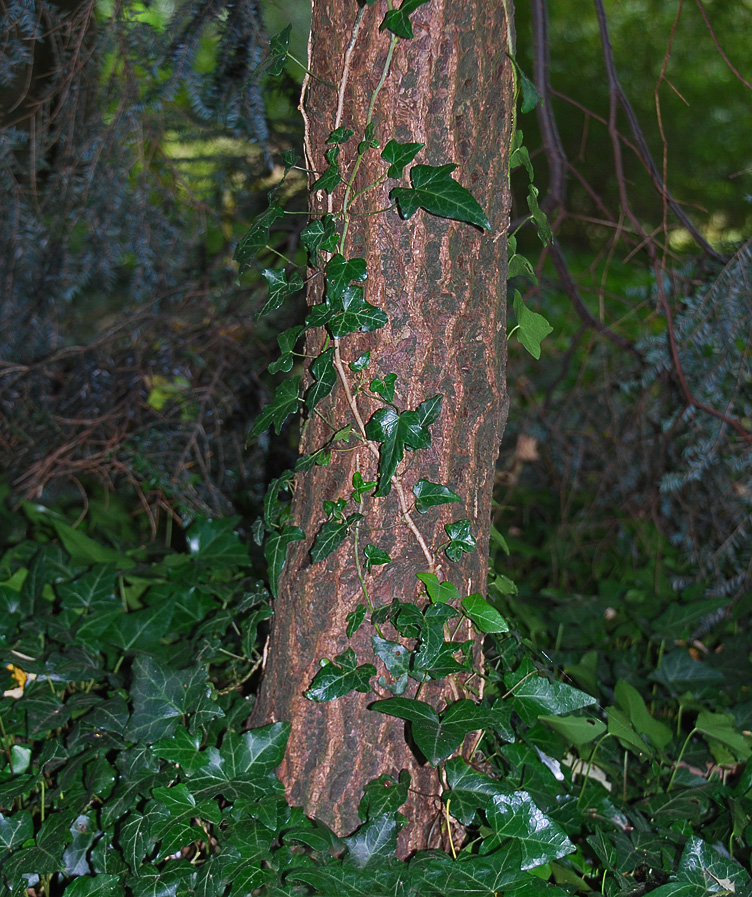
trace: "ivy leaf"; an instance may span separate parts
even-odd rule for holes
[[[526,307],[519,291],[515,291],[513,303],[515,315],[518,323],[516,334],[519,341],[535,359],[539,359],[541,354],[541,343],[553,330],[546,318]]]
[[[514,169],[520,165],[524,166],[531,182],[534,180],[534,172],[527,147],[523,144],[523,132],[516,129],[512,142],[510,154],[510,170]]]
[[[279,359],[271,363],[268,367],[269,373],[288,372],[292,369],[294,361],[293,352],[300,335],[304,330],[303,325],[297,325],[277,334],[277,340],[281,354]]]
[[[527,725],[534,725],[539,715],[564,715],[597,702],[595,698],[564,683],[538,675],[531,662],[526,661],[513,673],[507,674],[504,678],[505,685],[511,692],[508,700]]]
[[[318,702],[327,702],[342,697],[352,691],[367,693],[370,689],[369,680],[376,675],[376,668],[371,664],[365,664],[358,666],[354,651],[348,647],[346,651],[336,657],[334,662],[327,660],[321,661],[321,668],[317,673],[304,696],[310,700]]]
[[[371,781],[365,786],[363,796],[357,809],[361,820],[366,821],[387,814],[395,814],[407,800],[411,781],[409,772],[404,769],[400,771],[398,781],[387,774],[383,774]]]
[[[369,385],[369,389],[376,394],[380,396],[387,402],[393,402],[397,375],[394,373],[389,373],[383,379],[379,378],[372,379]]]
[[[357,471],[353,474],[352,481],[353,489],[352,498],[355,502],[361,503],[363,495],[374,489],[377,485],[377,481],[364,481],[359,471]]]
[[[241,273],[248,267],[261,250],[265,248],[269,241],[271,225],[278,219],[284,217],[284,213],[281,207],[274,204],[256,217],[248,230],[239,242],[235,250],[233,258],[238,263]]]
[[[444,485],[435,483],[421,479],[415,485],[412,490],[415,496],[415,509],[421,513],[426,513],[430,508],[441,505],[461,501],[460,496]]]
[[[392,560],[389,554],[384,550],[372,544],[367,544],[364,550],[366,572],[370,572],[373,566],[389,564]]]
[[[293,542],[305,539],[305,533],[297,526],[286,525],[281,530],[271,533],[266,540],[264,552],[268,567],[268,578],[272,596],[277,597],[277,592],[279,577],[285,562],[288,546]]]
[[[262,271],[262,275],[268,286],[269,298],[256,317],[261,317],[280,307],[287,298],[303,288],[303,280],[299,272],[295,271],[291,274],[289,281],[284,269],[273,269],[267,268]]]
[[[320,190],[324,190],[327,194],[331,194],[334,189],[341,183],[342,179],[338,162],[339,146],[334,145],[326,154],[326,158],[329,163],[328,167],[314,183],[311,187],[311,192],[314,193]]]
[[[346,634],[349,640],[355,634],[362,624],[365,618],[367,610],[365,604],[359,604],[355,609],[346,616],[347,624]]]
[[[7,817],[0,813],[0,847],[9,852],[22,845],[27,840],[33,837],[34,833],[33,819],[28,811],[24,810]]]
[[[395,187],[389,195],[396,200],[402,217],[408,220],[420,208],[436,216],[469,223],[483,229],[490,229],[491,225],[478,202],[469,191],[450,176],[457,167],[454,163],[441,166],[415,165],[410,171],[411,188]]]
[[[370,362],[370,350],[363,353],[355,360],[348,365],[351,371],[358,372],[365,370]]]
[[[373,819],[361,826],[358,830],[348,837],[343,839],[348,844],[348,859],[358,869],[364,869],[371,861],[385,860],[394,856],[396,849],[396,838],[398,831],[397,821],[393,812]]]
[[[355,520],[362,519],[363,515],[357,513],[349,515],[344,521],[330,520],[325,522],[319,530],[311,550],[311,561],[316,563],[324,559],[334,552],[345,540],[349,532],[349,527]]]
[[[507,275],[509,279],[519,276],[523,276],[529,278],[533,284],[537,284],[537,278],[530,262],[527,258],[510,250]]]
[[[296,376],[282,382],[276,390],[274,399],[264,409],[256,419],[248,439],[253,439],[267,430],[273,424],[278,434],[287,418],[298,411],[298,396],[301,378]]]
[[[307,251],[311,265],[318,264],[319,252],[335,252],[339,242],[339,235],[336,229],[336,218],[330,214],[326,214],[322,218],[311,221],[301,232],[301,240]]]
[[[388,322],[388,316],[383,310],[371,304],[364,300],[362,287],[352,285],[347,288],[340,301],[335,304],[335,309],[328,322],[328,328],[334,338],[340,338],[350,333],[357,332],[370,332],[384,327]]]
[[[284,165],[284,175],[286,176],[292,168],[296,167],[301,160],[297,153],[293,150],[286,150],[281,153],[281,157]]]
[[[528,188],[528,195],[527,200],[533,222],[535,223],[538,235],[542,243],[546,245],[553,242],[553,233],[548,222],[546,214],[540,208],[538,204],[538,198],[539,192],[535,186],[531,183]]]
[[[399,143],[391,138],[382,151],[381,156],[389,165],[387,172],[388,178],[398,178],[402,177],[404,167],[411,162],[417,154],[425,145],[424,143]]]
[[[330,394],[337,380],[337,373],[333,363],[335,349],[332,347],[319,355],[312,363],[310,369],[315,381],[309,389],[306,398],[306,406],[311,411],[318,405],[321,400]]]
[[[326,287],[327,300],[331,302],[344,296],[348,286],[354,282],[364,282],[367,278],[366,260],[358,257],[347,260],[340,254],[336,254],[328,262],[326,266],[327,288]]]
[[[534,84],[525,74],[519,66],[515,63],[519,77],[522,96],[521,104],[520,108],[522,113],[527,113],[533,111],[543,99]]]
[[[454,702],[440,716],[429,704],[416,700],[397,697],[375,702],[371,707],[374,709],[406,720],[412,723],[412,734],[416,745],[430,763],[434,766],[451,755],[461,744],[465,736],[490,724],[490,711],[466,699]]]
[[[430,573],[418,573],[416,575],[419,580],[424,583],[430,599],[434,604],[439,603],[444,604],[459,601],[460,595],[456,587],[449,581],[440,582],[436,574]]]
[[[446,546],[445,551],[450,560],[456,562],[461,558],[464,553],[470,553],[474,549],[476,542],[470,531],[470,520],[464,519],[445,525],[445,529],[450,539],[450,543]]]
[[[575,847],[560,826],[544,814],[537,806],[527,791],[515,791],[511,793],[497,793],[492,796],[490,804],[486,811],[487,820],[498,836],[517,839],[522,849],[522,869],[531,869],[575,851]]]
[[[396,695],[402,695],[407,685],[412,653],[402,644],[384,639],[374,634],[372,638],[373,651],[382,661],[395,681],[390,685],[381,676],[378,683],[390,690]]]
[[[461,605],[465,614],[475,625],[481,633],[503,633],[509,631],[509,626],[500,613],[480,595],[476,593],[468,596],[462,600]]]
[[[407,39],[412,39],[414,35],[411,21],[408,17],[429,0],[404,0],[398,10],[391,10],[387,12],[381,25],[380,30],[388,30],[399,37]]]
[[[336,144],[340,145],[345,143],[353,136],[354,132],[353,130],[344,126],[340,126],[331,132],[326,142],[329,144]]]
[[[285,28],[270,39],[269,56],[266,66],[267,71],[271,76],[276,76],[281,74],[286,63],[292,26],[288,24]]]
[[[566,716],[562,717],[541,715],[539,721],[550,727],[564,739],[566,743],[579,746],[589,743],[607,731],[607,726],[599,719],[588,717]]]
[[[275,528],[280,524],[282,515],[288,508],[288,504],[280,499],[280,493],[291,491],[291,484],[295,474],[291,471],[287,471],[279,477],[271,480],[264,498],[264,509],[263,520],[266,529],[271,530]]]
[[[418,409],[401,413],[392,408],[383,408],[376,411],[366,425],[366,434],[368,438],[380,443],[379,484],[374,496],[381,497],[388,495],[391,489],[391,479],[404,455],[406,449],[421,449],[431,445],[431,435],[428,427],[437,418],[440,411],[442,396],[436,396],[420,404]]]

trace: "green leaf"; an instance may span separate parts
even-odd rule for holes
[[[333,338],[340,338],[354,332],[368,332],[382,328],[388,323],[388,317],[383,310],[365,301],[362,287],[352,285],[347,287],[343,296],[331,303],[327,302],[314,306],[306,317],[306,326],[311,327],[327,326]]]
[[[326,294],[329,302],[342,298],[350,284],[364,282],[367,278],[367,271],[365,259],[358,257],[347,260],[339,252],[329,260],[326,266]]]
[[[382,151],[381,156],[389,165],[387,172],[388,178],[398,178],[402,177],[404,167],[411,162],[417,154],[425,145],[424,143],[399,143],[391,138]]]
[[[326,659],[321,662],[321,668],[315,676],[309,688],[304,694],[309,700],[320,702],[327,702],[344,696],[352,691],[366,693],[370,691],[369,680],[376,675],[376,668],[371,664],[364,664],[356,667],[357,660],[352,649],[348,649],[336,657],[334,662]]]
[[[177,765],[185,771],[189,776],[205,765],[207,759],[205,754],[201,752],[200,747],[201,739],[199,735],[191,735],[185,727],[179,726],[171,737],[165,740],[156,742],[152,747],[154,755]]]
[[[447,581],[440,582],[436,574],[430,573],[417,573],[416,576],[425,586],[430,599],[434,603],[455,603],[459,601],[460,597],[459,591],[451,582]]]
[[[419,7],[429,0],[403,0],[399,9],[387,12],[381,25],[379,30],[388,30],[399,37],[407,39],[412,39],[414,35],[409,16],[415,12]]]
[[[81,876],[76,878],[65,888],[64,897],[120,897],[125,893],[123,883],[122,876],[113,874],[100,874],[93,876]]]
[[[395,814],[406,801],[408,797],[410,782],[410,775],[406,769],[400,772],[398,781],[386,774],[381,775],[366,785],[358,810],[361,820],[365,821],[389,814]]]
[[[541,354],[541,343],[553,330],[546,318],[526,307],[519,291],[515,291],[513,303],[515,315],[518,323],[516,334],[519,341],[535,359],[539,359]]]
[[[535,223],[537,232],[540,240],[545,245],[553,242],[554,238],[546,214],[539,208],[538,201],[539,192],[535,186],[531,183],[528,188],[528,195],[527,200],[533,222]]]
[[[384,550],[372,544],[367,544],[364,550],[365,565],[366,572],[370,572],[373,566],[380,565],[389,564],[392,560],[389,554]]]
[[[506,687],[512,692],[508,700],[526,724],[533,725],[540,714],[563,715],[596,703],[595,698],[564,683],[539,675],[531,663],[527,661],[521,664],[517,671],[505,675],[504,680]]]
[[[330,394],[337,380],[337,373],[333,363],[335,349],[332,347],[319,355],[311,365],[310,370],[315,380],[306,394],[306,407],[311,411],[318,405],[321,400]]]
[[[398,695],[402,694],[406,688],[410,667],[412,652],[402,644],[384,639],[376,635],[372,635],[372,643],[374,652],[382,661],[394,680],[391,684],[380,678],[379,683],[390,690],[393,694]]]
[[[311,194],[323,189],[327,194],[331,194],[336,187],[341,183],[342,179],[340,172],[338,161],[339,151],[339,146],[334,146],[325,154],[329,165],[317,180],[311,185]]]
[[[327,214],[321,218],[311,221],[301,232],[301,240],[307,251],[311,265],[318,265],[319,252],[335,252],[339,242],[339,235],[336,228],[336,220],[333,215]]]
[[[445,525],[445,529],[451,542],[446,546],[445,551],[450,560],[456,562],[461,558],[463,554],[472,552],[475,546],[476,542],[470,531],[470,520],[464,519]]]
[[[458,167],[452,163],[437,167],[426,165],[415,165],[410,171],[411,188],[395,187],[389,195],[396,200],[403,218],[408,219],[420,208],[436,216],[469,223],[483,229],[490,229],[491,225],[481,207],[469,191],[452,178],[451,173]]]
[[[327,557],[340,547],[348,535],[350,525],[357,520],[362,519],[362,514],[350,514],[344,521],[330,520],[324,523],[317,534],[311,550],[311,559],[313,563],[317,563]]]
[[[467,734],[482,728],[490,723],[491,716],[489,710],[464,699],[453,703],[440,715],[428,704],[419,700],[396,697],[373,703],[372,709],[407,720],[412,724],[412,735],[416,745],[431,764],[436,765],[451,755],[460,745]]]
[[[681,856],[675,877],[678,882],[684,882],[701,887],[706,895],[748,894],[750,890],[750,876],[741,866],[724,856],[700,838],[692,836],[688,839]]]
[[[284,165],[284,175],[286,176],[292,168],[298,166],[301,160],[297,153],[293,150],[286,150],[281,153],[281,157]]]
[[[88,536],[80,530],[72,527],[54,516],[50,515],[46,518],[55,530],[73,564],[84,566],[95,564],[112,564],[119,569],[129,569],[135,566],[135,560],[129,556],[96,541]]]
[[[517,130],[514,135],[511,147],[510,158],[510,170],[514,169],[520,165],[524,166],[531,182],[534,180],[534,173],[527,148],[523,143],[523,131]]]
[[[293,542],[305,539],[305,534],[299,527],[287,525],[280,530],[272,533],[267,538],[264,551],[268,566],[268,577],[272,596],[277,597],[279,577],[285,562],[288,546]]]
[[[280,307],[286,299],[302,289],[304,285],[301,275],[295,270],[288,281],[285,269],[275,269],[265,268],[261,273],[268,286],[268,300],[258,313],[257,317],[261,317]]]
[[[396,838],[398,830],[395,813],[380,816],[370,820],[359,828],[355,833],[344,839],[348,847],[348,857],[356,868],[363,869],[371,862],[393,857],[396,851]]]
[[[383,379],[379,378],[373,378],[370,383],[369,388],[372,392],[379,395],[387,402],[393,402],[397,376],[394,372],[386,375]]]
[[[606,725],[600,720],[593,717],[559,716],[547,716],[541,715],[538,719],[560,735],[567,745],[583,745],[589,743],[606,732]]]
[[[286,64],[292,25],[288,24],[285,28],[270,38],[269,51],[269,56],[265,67],[267,72],[273,76],[277,76],[281,74]]]
[[[234,800],[242,796],[255,801],[272,794],[281,794],[283,789],[274,772],[283,759],[290,731],[289,723],[279,722],[241,733],[225,732],[220,749],[207,748],[207,762],[190,780],[190,790],[196,800],[212,799],[221,793],[226,800]]]
[[[415,496],[415,509],[421,513],[425,513],[433,507],[445,504],[462,501],[460,496],[444,485],[435,483],[422,479],[420,479],[415,485],[412,490]]]
[[[474,822],[477,810],[486,811],[490,804],[492,796],[496,794],[510,794],[513,789],[490,777],[474,770],[459,756],[448,760],[445,768],[450,791],[445,791],[443,797],[444,803],[449,802],[451,814],[464,825],[469,826]]]
[[[352,499],[359,503],[362,501],[363,495],[374,489],[377,485],[377,481],[364,481],[360,472],[356,471],[353,475],[352,480],[353,490],[352,495]]]
[[[388,495],[391,489],[391,479],[404,455],[406,449],[414,450],[428,447],[431,443],[431,435],[428,427],[438,416],[441,405],[442,396],[437,396],[420,404],[418,409],[401,413],[390,407],[377,410],[366,425],[366,435],[373,441],[380,442],[379,485],[375,495],[381,497]]]
[[[248,545],[234,532],[240,521],[240,517],[235,516],[216,520],[201,518],[196,520],[186,531],[186,540],[189,553],[197,560],[217,568],[247,565],[249,561]]]
[[[723,713],[713,713],[704,709],[699,714],[694,728],[711,741],[719,742],[731,750],[736,760],[740,762],[746,762],[752,754],[752,740],[744,736],[735,728],[733,718]]]
[[[365,618],[367,610],[366,606],[363,604],[358,604],[355,610],[349,613],[346,618],[347,622],[347,626],[346,633],[349,640],[355,634],[362,624]]]
[[[370,121],[366,126],[363,139],[359,142],[357,150],[358,154],[362,156],[370,149],[376,148],[380,145],[378,140],[375,136],[375,121]]]
[[[515,252],[513,253],[510,245],[508,264],[507,279],[510,280],[515,277],[520,276],[524,276],[531,280],[534,285],[538,283],[536,275],[531,263],[527,258]]]
[[[522,113],[527,113],[533,111],[542,100],[541,96],[537,89],[533,83],[518,66],[518,71],[522,95],[522,99],[520,108]]]
[[[249,266],[256,257],[268,244],[270,237],[270,227],[278,219],[284,217],[284,212],[280,206],[274,204],[256,216],[249,229],[241,239],[236,247],[233,258],[238,263],[241,273]]]
[[[23,845],[25,841],[33,837],[34,833],[33,819],[28,811],[22,810],[7,817],[0,813],[0,848],[9,852]]]
[[[301,378],[297,376],[281,382],[276,391],[274,399],[264,409],[256,419],[248,439],[253,439],[267,430],[273,424],[278,434],[288,417],[297,412],[299,401],[298,397],[300,388]]]
[[[509,631],[509,626],[500,613],[479,594],[475,593],[463,599],[461,605],[465,614],[475,625],[481,633],[503,633]]]
[[[355,361],[349,363],[349,368],[354,372],[364,371],[368,366],[370,362],[370,349],[360,355]]]
[[[616,684],[614,693],[618,704],[627,715],[635,729],[642,735],[647,736],[656,748],[663,751],[672,740],[673,734],[670,728],[664,723],[654,718],[648,710],[644,700],[637,690],[624,680],[619,680]]]
[[[633,727],[627,715],[616,707],[608,707],[606,711],[609,733],[617,738],[623,747],[634,752],[639,757],[650,757],[653,753],[651,747]]]
[[[354,132],[353,130],[344,126],[340,126],[331,132],[326,142],[329,144],[344,144],[353,136]]]
[[[522,869],[530,869],[575,851],[575,847],[558,824],[545,815],[537,806],[528,792],[520,790],[509,793],[497,793],[493,795],[486,814],[490,825],[500,837],[518,839],[522,852]]]

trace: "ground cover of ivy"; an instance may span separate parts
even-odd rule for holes
[[[490,597],[510,625],[509,633],[487,637],[487,685],[481,706],[488,724],[471,765],[453,754],[452,719],[415,717],[414,701],[390,709],[410,720],[414,739],[444,771],[446,812],[466,828],[452,855],[429,851],[400,863],[394,850],[409,779],[384,776],[370,785],[361,803],[362,828],[344,839],[287,804],[274,772],[284,753],[288,730],[283,722],[246,732],[270,602],[235,520],[197,520],[186,530],[183,551],[123,537],[122,506],[114,504],[83,519],[29,503],[0,517],[0,652],[3,695],[0,702],[0,877],[4,893],[37,897],[96,895],[206,895],[392,895],[603,894],[695,897],[752,893],[749,868],[752,839],[752,709],[749,646],[741,620],[729,620],[704,644],[691,636],[707,609],[697,590],[676,595],[663,580],[636,572],[631,580],[604,579],[593,596],[540,590],[518,599],[504,573],[507,557],[500,551]]]

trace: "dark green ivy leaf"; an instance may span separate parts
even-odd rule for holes
[[[305,539],[305,534],[299,527],[287,525],[280,530],[272,533],[267,538],[264,551],[268,567],[268,578],[272,595],[276,598],[279,578],[285,562],[288,546],[293,542]]]
[[[342,697],[352,691],[367,693],[370,689],[369,680],[376,675],[376,668],[371,664],[365,664],[358,666],[355,654],[352,649],[348,649],[335,658],[335,662],[324,660],[305,695],[310,700],[318,702],[327,702]]]
[[[358,810],[361,820],[366,821],[383,815],[396,813],[408,798],[410,782],[410,776],[408,771],[404,769],[400,772],[398,782],[387,774],[383,774],[366,785]]]
[[[313,564],[323,560],[336,550],[344,541],[347,537],[350,525],[357,520],[362,519],[362,514],[350,514],[345,520],[329,520],[324,523],[317,534],[311,550],[311,557]]]
[[[355,833],[344,839],[348,847],[348,859],[359,869],[364,869],[370,862],[394,857],[396,850],[396,839],[398,828],[395,813],[389,813],[374,818],[363,824]]]
[[[269,365],[268,369],[270,373],[275,373],[282,372],[287,373],[292,369],[294,361],[294,348],[300,336],[304,329],[303,325],[296,325],[276,335],[280,351],[280,357]]]
[[[379,30],[388,30],[399,37],[407,39],[412,39],[414,35],[411,21],[408,17],[429,0],[403,0],[399,9],[387,12],[381,25]]]
[[[311,187],[312,194],[323,189],[327,194],[331,194],[342,180],[338,162],[339,146],[334,145],[326,154],[327,161],[329,162],[329,166],[315,182]]]
[[[414,165],[410,171],[411,188],[395,187],[389,195],[396,200],[402,217],[408,220],[420,208],[436,216],[469,223],[483,229],[490,229],[491,225],[480,205],[470,192],[451,177],[451,173],[458,167],[454,164],[438,166]]]
[[[267,72],[273,76],[281,75],[287,60],[287,56],[292,26],[288,24],[283,30],[271,37],[269,48],[269,56],[266,66]]]
[[[346,632],[348,639],[351,638],[360,627],[364,620],[366,615],[367,609],[364,604],[358,604],[355,610],[349,613],[346,618],[347,622],[347,627]]]
[[[380,396],[387,402],[393,402],[397,375],[394,373],[389,373],[383,378],[373,378],[369,385],[369,389],[374,393]]]
[[[318,405],[321,400],[330,394],[337,380],[337,374],[333,361],[335,351],[333,347],[319,354],[311,365],[310,370],[315,380],[306,394],[306,406],[311,411]]]
[[[415,485],[412,490],[415,496],[415,509],[421,513],[425,513],[431,508],[440,505],[461,501],[460,497],[445,485],[433,483],[429,481],[421,479]]]
[[[355,360],[348,365],[353,372],[358,372],[366,369],[370,361],[370,350],[363,353]]]
[[[548,222],[546,214],[540,208],[538,204],[538,198],[539,192],[535,186],[531,183],[528,188],[528,195],[527,200],[533,222],[535,223],[538,235],[542,243],[546,245],[553,242],[553,233]]]
[[[261,317],[280,307],[287,298],[303,288],[303,280],[299,272],[293,271],[288,282],[285,269],[273,269],[267,268],[262,271],[262,275],[267,284],[269,297],[263,308],[259,311],[257,317]]]
[[[507,623],[498,611],[485,600],[482,595],[476,593],[468,596],[462,600],[461,604],[465,614],[475,625],[480,633],[502,633],[510,631]]]
[[[236,247],[233,258],[238,264],[241,272],[250,265],[261,250],[265,248],[269,241],[271,225],[278,219],[284,217],[284,211],[276,204],[271,206],[255,218],[249,229],[241,239]]]
[[[511,692],[508,700],[527,725],[531,725],[535,723],[539,715],[562,715],[596,703],[595,698],[564,683],[538,675],[531,662],[527,661],[520,665],[517,671],[507,674],[504,678],[505,685]]]
[[[389,564],[392,560],[389,554],[384,550],[372,544],[367,544],[364,550],[365,563],[364,564],[366,572],[370,572],[373,566],[380,565]]]
[[[330,214],[326,214],[322,218],[311,221],[301,232],[301,241],[308,251],[309,260],[312,265],[318,264],[318,255],[319,251],[328,252],[333,252],[337,249],[339,238],[336,228],[336,218]]]
[[[513,170],[520,165],[524,166],[531,182],[534,180],[534,173],[528,150],[523,141],[523,131],[517,130],[514,135],[511,147],[510,158],[510,170]]]
[[[386,174],[390,178],[398,178],[402,177],[404,167],[411,162],[417,154],[426,144],[420,143],[399,143],[392,138],[385,146],[381,154],[383,159],[390,164]]]
[[[253,439],[274,425],[276,432],[280,433],[283,425],[287,418],[298,411],[298,400],[301,378],[297,376],[284,381],[277,387],[274,399],[268,404],[256,419],[248,439]]]
[[[518,839],[522,850],[522,869],[531,869],[573,852],[575,847],[558,824],[545,815],[537,806],[527,791],[515,791],[511,793],[497,793],[493,795],[486,813],[490,825],[500,837]]]
[[[346,259],[340,254],[335,254],[328,262],[326,266],[327,286],[327,300],[331,302],[342,297],[345,293],[348,286],[354,282],[364,282],[367,278],[367,271],[365,259],[361,258]]]
[[[343,296],[331,302],[325,302],[313,307],[306,319],[306,326],[311,327],[326,326],[335,339],[357,331],[368,332],[384,327],[389,319],[384,311],[372,305],[364,300],[362,287],[355,285],[347,286]]]
[[[354,132],[353,130],[344,126],[340,126],[331,132],[326,142],[329,144],[336,144],[340,145],[345,143],[353,136]]]
[[[379,487],[374,495],[381,497],[388,495],[391,489],[391,479],[404,455],[406,449],[416,450],[428,447],[431,443],[431,435],[428,428],[436,419],[440,411],[442,396],[438,395],[424,402],[414,411],[397,412],[394,408],[383,408],[376,411],[366,425],[366,434],[368,438],[380,443]]]
[[[450,539],[450,543],[446,546],[445,551],[450,560],[456,562],[461,558],[464,553],[470,553],[474,549],[476,542],[470,531],[471,522],[467,519],[463,519],[446,525],[445,529]]]

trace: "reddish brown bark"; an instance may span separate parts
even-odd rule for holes
[[[445,398],[430,450],[408,453],[401,467],[407,494],[419,477],[449,485],[464,501],[413,517],[433,551],[446,540],[445,523],[468,516],[479,545],[457,565],[437,553],[441,574],[466,594],[485,590],[494,467],[506,417],[506,234],[509,214],[508,155],[512,123],[512,78],[503,3],[486,0],[432,0],[412,15],[415,39],[397,43],[390,73],[375,105],[376,135],[382,146],[391,138],[427,144],[416,161],[431,164],[458,163],[457,179],[477,197],[493,226],[490,233],[419,212],[406,222],[394,211],[368,217],[357,214],[387,208],[390,184],[359,201],[349,227],[345,256],[367,259],[366,300],[384,309],[391,319],[386,329],[341,340],[344,363],[371,349],[367,378],[398,374],[395,402],[403,411],[440,392]],[[280,584],[264,679],[252,719],[253,726],[284,719],[292,722],[292,734],[280,776],[292,801],[344,834],[359,825],[357,808],[365,783],[382,773],[410,769],[414,790],[404,811],[411,821],[401,849],[436,846],[439,783],[434,769],[420,766],[406,745],[403,722],[367,709],[374,695],[354,694],[327,704],[312,703],[303,696],[321,660],[352,646],[360,662],[373,661],[370,626],[364,625],[349,643],[345,634],[347,615],[363,598],[353,561],[352,539],[325,561],[311,566],[309,550],[323,519],[322,500],[349,496],[353,471],[375,480],[376,462],[369,449],[353,441],[331,463],[297,479],[292,516],[308,537],[291,547]],[[338,95],[323,82],[340,85],[358,6],[351,0],[315,0],[313,10],[310,68],[319,80],[310,79],[304,103],[309,164],[323,171],[326,139],[337,123],[355,129],[351,146],[362,137],[371,95],[381,75],[389,44],[389,33],[378,31],[387,3],[366,7],[350,59],[340,121],[336,120]],[[416,539],[401,520],[394,488],[387,499],[366,498],[360,544],[371,542],[389,551],[394,563],[375,569],[368,581],[374,604],[421,599],[415,574],[429,566]],[[303,425],[302,452],[313,452],[331,438],[331,428],[315,415]],[[354,420],[340,386],[320,407],[325,417],[342,427]],[[357,177],[361,186],[375,182],[385,169],[377,151],[368,155]],[[316,355],[324,345],[322,332],[309,333],[306,353]],[[380,405],[361,395],[356,400],[365,421]],[[311,210],[316,217],[329,209],[326,195],[315,195]],[[321,277],[312,280],[309,302],[321,301]],[[342,187],[333,195],[332,211],[341,209]],[[345,177],[350,164],[346,146],[341,155]],[[437,688],[431,697],[442,707],[442,692]]]

